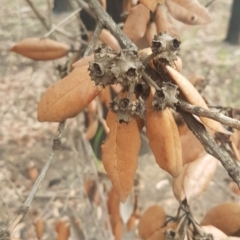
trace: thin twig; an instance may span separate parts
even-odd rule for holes
[[[103,28],[102,24],[101,23],[100,21],[97,25],[93,34],[87,48],[84,53],[84,57],[85,57],[91,54],[93,51],[95,47],[96,43]]]
[[[204,6],[207,8],[211,5],[211,4],[215,2],[217,0],[212,0]]]
[[[22,220],[27,213],[33,199],[42,181],[43,180],[50,165],[55,156],[55,150],[56,152],[59,148],[61,144],[61,137],[65,126],[65,122],[63,122],[59,124],[57,132],[53,140],[53,143],[52,150],[49,156],[47,161],[44,166],[36,181],[23,205],[20,207],[18,215],[16,216],[5,231],[7,233],[10,235],[19,222]],[[0,234],[0,240],[2,236]]]
[[[142,76],[145,81],[151,86],[155,88],[156,90],[160,90],[160,87],[153,81],[151,77],[144,72],[143,72]]]
[[[57,25],[50,30],[49,32],[44,35],[44,37],[48,37],[50,35],[55,31],[63,24],[65,23],[76,14],[83,9],[81,8],[78,9],[64,19]]]
[[[222,164],[223,166],[227,171],[229,175],[238,185],[240,188],[240,167],[236,165],[234,161],[226,154],[224,152],[216,143],[209,133],[208,133],[203,124],[202,124],[195,119],[191,114],[178,109],[187,124],[189,128],[199,140],[202,144],[207,152],[218,159]]]
[[[89,6],[92,11],[95,15],[99,22],[109,30],[115,37],[119,42],[122,48],[125,48],[137,50],[137,48],[135,44],[126,36],[113,20],[106,12],[102,7],[99,2],[98,0],[89,0]]]
[[[228,117],[221,113],[206,109],[203,108],[198,106],[192,105],[188,103],[183,100],[180,100],[178,105],[181,110],[191,113],[198,116],[205,117],[215,120],[223,124],[240,130],[240,121],[236,119],[231,119],[233,118]]]
[[[46,22],[45,19],[39,12],[35,7],[31,1],[29,0],[25,0],[31,8],[37,17],[41,22],[44,27],[48,30],[49,30],[49,27]]]
[[[52,26],[52,12],[50,0],[47,0],[48,14],[49,20],[48,18],[49,24],[50,29]]]

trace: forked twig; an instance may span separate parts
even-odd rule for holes
[[[224,115],[224,114],[206,109],[203,108],[198,106],[192,105],[188,103],[183,100],[180,100],[178,105],[180,109],[186,112],[188,112],[198,116],[206,117],[217,121],[223,124],[240,130],[240,121],[236,119],[233,119]]]
[[[90,55],[93,51],[95,47],[95,45],[103,28],[103,27],[100,21],[97,25],[93,34],[86,50],[85,49],[84,57]]]
[[[65,126],[65,122],[61,122],[58,127],[57,132],[53,140],[52,150],[49,156],[47,161],[44,166],[36,181],[31,190],[27,198],[23,204],[20,208],[18,214],[12,221],[8,227],[8,228],[0,232],[0,240],[11,240],[10,235],[14,229],[20,222],[28,212],[29,208],[34,197],[39,187],[47,172],[49,167],[55,156],[55,152],[60,148],[61,142],[61,137]]]
[[[50,35],[55,31],[58,30],[58,29],[61,25],[65,23],[80,11],[83,9],[81,8],[78,9],[64,19],[58,24],[55,26],[48,32],[44,35],[44,37],[48,37]]]
[[[216,143],[209,133],[208,133],[203,124],[202,124],[195,119],[191,114],[179,109],[179,111],[187,124],[189,128],[199,140],[202,144],[207,152],[218,159],[222,164],[227,171],[229,175],[238,185],[239,188],[240,186],[240,167],[236,165],[234,161],[226,154],[224,152]]]
[[[125,35],[113,20],[106,12],[102,7],[99,1],[93,0],[89,0],[89,6],[91,10],[92,10],[99,22],[109,30],[115,37],[119,42],[122,48],[134,49],[137,50],[137,48],[135,44]]]

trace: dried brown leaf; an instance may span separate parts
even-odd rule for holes
[[[159,229],[163,226],[165,222],[166,216],[164,209],[160,206],[156,205],[149,207],[143,214],[140,218],[138,226],[139,236],[143,239],[147,239],[152,235]]]
[[[177,29],[172,22],[170,17],[166,10],[165,6],[158,6],[158,7],[155,14],[155,21],[157,28],[157,33],[162,32],[166,32],[171,35],[177,37],[178,37],[179,34]]]
[[[185,175],[183,179],[183,186],[188,202],[197,198],[201,195],[203,191],[205,191],[209,184],[216,170],[218,160],[211,155],[206,153],[202,155],[201,155],[194,161],[188,164],[184,175]]]
[[[155,34],[157,34],[157,27],[155,22],[149,21],[147,27],[147,29],[145,35],[148,42],[149,46],[151,46],[152,42],[153,39]]]
[[[123,28],[123,32],[135,43],[143,37],[144,37],[147,27],[148,22],[150,18],[150,13],[148,9],[142,4],[138,4],[132,8],[125,23]]]
[[[149,142],[150,147],[153,152],[156,161],[159,166],[163,169],[169,173],[174,177],[178,177],[182,170],[182,159],[181,144],[179,136],[178,129],[170,109],[166,108],[165,110],[161,111],[157,111],[153,109],[151,105],[152,101],[153,92],[151,92],[147,105],[146,118],[146,132]]]
[[[141,0],[139,1],[147,7],[147,8],[153,12],[154,12],[159,4],[164,4],[165,0]]]
[[[56,122],[62,122],[68,118],[72,118],[78,115],[98,94],[100,90],[99,87],[95,86],[91,80],[89,74],[88,69],[88,65],[83,67],[74,69],[69,75],[53,84],[46,90],[42,97],[38,106],[38,120],[41,122],[45,121]]]
[[[182,75],[170,66],[166,66],[166,69],[172,79],[178,86],[180,90],[183,94],[189,103],[193,104],[194,105],[199,106],[203,108],[208,109],[208,107],[206,103],[202,97],[193,85]],[[208,118],[202,117],[200,117],[201,121],[212,130],[226,134],[230,133],[218,122]]]
[[[203,226],[210,225],[211,225],[219,229],[227,235],[230,236],[238,236],[240,235],[235,235],[240,229],[240,203],[236,202],[231,202],[227,203],[224,203],[214,207],[207,212],[202,220],[200,224]]]
[[[204,147],[190,129],[187,128],[186,132],[180,137],[182,149],[182,154],[183,164],[186,164],[193,161],[204,151]]]
[[[53,60],[67,55],[70,49],[71,48],[67,45],[47,38],[26,38],[19,42],[14,45],[10,50],[26,57],[36,60]]]
[[[185,198],[186,198],[188,202],[192,202],[191,201],[196,199],[197,198],[201,195],[203,191],[205,191],[211,180],[215,172],[217,165],[217,159],[215,159],[212,155],[205,153],[201,155],[200,155],[196,160],[185,165],[184,170],[179,177],[173,180],[173,190],[174,194],[177,199],[177,200],[181,201]],[[185,197],[184,196],[185,193]]]
[[[132,231],[136,224],[137,219],[138,219],[136,215],[135,214],[134,212],[130,217],[126,225],[127,229],[128,232]]]
[[[75,68],[80,68],[84,66],[89,65],[89,61],[90,62],[94,60],[94,55],[89,55],[91,56],[87,56],[82,58],[73,64],[72,66],[75,70]]]
[[[58,234],[57,233],[57,237],[56,240],[68,240],[70,235],[70,229],[69,224],[64,221],[60,220],[56,222],[55,225],[55,229]]]
[[[104,167],[110,178],[112,182],[114,189],[122,202],[124,202],[131,191],[133,184],[134,178],[138,163],[138,155],[140,148],[140,131],[142,127],[142,121],[139,119],[133,119],[127,124],[124,122],[119,124],[117,115],[109,110],[106,122],[110,130],[110,131],[106,140],[102,146],[102,158]]]
[[[43,219],[38,219],[35,224],[36,233],[39,240],[41,239],[44,233],[44,224]]]
[[[113,234],[115,238],[115,240],[120,240],[122,239],[123,231],[124,228],[122,220],[119,218],[114,224],[113,226],[112,224],[112,228]],[[112,222],[111,219],[111,215],[110,217],[110,221]]]
[[[114,50],[120,50],[121,48],[118,41],[117,40],[108,30],[104,29],[102,29],[102,31],[99,37],[102,42],[109,46]]]
[[[184,22],[182,23],[193,25],[206,24],[211,22],[211,17],[208,11],[205,7],[201,6],[197,0],[166,0],[166,4],[170,13],[173,17],[179,21]]]
[[[108,194],[107,204],[108,210],[110,217],[110,221],[113,233],[115,237],[115,240],[119,239],[120,240],[122,236],[123,230],[123,224],[121,219],[120,210],[120,200],[113,187],[112,187]]]
[[[34,166],[30,167],[29,167],[27,171],[28,172],[28,176],[34,183],[37,178],[39,174],[38,169]]]

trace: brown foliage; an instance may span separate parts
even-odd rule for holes
[[[209,184],[215,172],[217,165],[217,159],[216,159],[212,156],[206,153],[205,153],[201,155],[194,161],[189,163],[184,166],[184,169],[179,177],[173,180],[173,191],[175,196],[178,201],[183,201],[185,197],[186,198],[188,202],[194,200],[201,195],[204,190],[205,192],[205,190]]]
[[[73,64],[72,66],[75,70],[75,68],[80,68],[89,64],[90,61],[94,60],[94,55],[89,55],[91,56],[87,56],[82,58]]]
[[[203,226],[208,225],[212,225],[219,229],[227,235],[232,236],[240,236],[240,234],[236,234],[237,232],[240,233],[240,204],[236,202],[231,202],[229,203],[225,203],[214,207],[207,212],[201,222],[202,227]]]
[[[60,220],[56,222],[55,225],[55,229],[58,234],[57,233],[57,237],[56,240],[68,240],[68,239],[70,235],[70,229],[69,224],[64,221]]]
[[[189,103],[193,104],[194,105],[199,106],[203,108],[208,109],[208,107],[206,103],[202,97],[193,85],[183,76],[171,67],[166,65],[166,69],[169,74],[174,82],[177,84],[180,90],[183,94]],[[224,128],[220,123],[208,118],[202,117],[200,117],[203,123],[211,129],[218,132],[225,133],[223,134],[228,134],[228,131],[224,129]]]
[[[166,216],[164,209],[161,206],[155,205],[147,209],[140,218],[139,225],[138,224],[139,236],[143,239],[148,239],[152,235],[159,229],[164,225]]]
[[[108,198],[107,203],[108,210],[110,217],[110,221],[113,233],[115,237],[115,240],[120,240],[122,236],[123,232],[123,224],[120,213],[120,202],[119,198],[114,189],[112,187],[108,194]]]
[[[166,8],[163,6],[159,6],[156,11],[155,16],[155,21],[157,28],[157,33],[162,32],[166,32],[174,36],[178,37],[178,31],[176,27],[173,24],[171,20],[170,15],[166,12]]]
[[[26,57],[30,58],[34,60],[53,60],[67,55],[70,49],[71,48],[67,45],[47,38],[26,38],[19,42],[14,45],[10,50]]]
[[[186,164],[195,160],[204,150],[204,148],[200,142],[190,129],[187,128],[185,133],[180,136],[181,143],[182,149],[182,154],[183,164]]]
[[[135,174],[137,167],[138,155],[140,148],[140,131],[142,127],[142,119],[132,119],[128,124],[124,122],[119,124],[117,115],[109,110],[106,121],[110,131],[106,140],[102,146],[102,158],[104,167],[110,178],[112,182],[114,189],[122,202],[124,202],[129,194],[132,188]]]
[[[174,18],[186,24],[195,25],[202,24],[206,24],[212,21],[209,13],[207,9],[199,4],[197,0],[166,0],[166,4],[168,8],[169,11]]]
[[[148,137],[149,141],[149,145],[155,157],[157,164],[163,169],[169,173],[174,177],[178,177],[182,170],[182,159],[181,144],[179,136],[178,129],[170,109],[166,108],[165,110],[160,111],[156,111],[152,109],[151,104],[152,100],[152,94],[148,100],[148,106],[146,114],[146,133]]]
[[[143,4],[149,9],[153,12],[155,11],[158,4],[163,4],[165,0],[141,0],[139,1]]]
[[[36,233],[39,240],[41,239],[44,233],[44,224],[43,219],[38,219],[35,224]]]
[[[117,40],[108,30],[104,29],[102,29],[102,31],[99,37],[102,42],[109,46],[114,50],[120,50],[121,48],[118,41]]]
[[[87,65],[80,68],[74,69],[69,75],[53,84],[46,90],[42,97],[38,106],[38,120],[41,122],[45,121],[56,122],[61,122],[65,120],[76,116],[96,97],[100,90],[99,87],[95,86],[91,80],[89,74]]]
[[[134,42],[136,42],[142,38],[145,34],[147,27],[148,22],[150,18],[150,13],[148,9],[142,4],[138,4],[138,5],[133,7],[130,12],[128,17],[125,23],[123,28],[123,32]]]

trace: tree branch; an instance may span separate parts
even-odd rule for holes
[[[32,201],[42,181],[43,180],[50,165],[55,156],[55,152],[60,148],[61,142],[61,137],[64,130],[65,124],[65,122],[63,122],[59,124],[57,132],[53,140],[52,150],[49,156],[47,161],[44,166],[36,181],[29,194],[27,198],[23,204],[20,208],[18,214],[12,221],[10,224],[7,229],[1,231],[0,234],[0,240],[11,240],[10,235],[14,229],[20,222],[25,216],[27,214]]]
[[[109,30],[115,37],[119,42],[122,48],[125,48],[137,50],[137,48],[135,44],[125,35],[113,20],[106,12],[102,7],[99,2],[98,0],[89,0],[89,6],[91,10],[92,10],[99,22]]]
[[[231,119],[233,118],[228,117],[221,113],[212,111],[201,107],[192,105],[188,103],[183,100],[179,100],[179,102],[178,107],[182,110],[186,112],[191,113],[195,115],[209,118],[217,121],[223,124],[240,130],[240,121],[236,119]]]
[[[178,107],[178,110],[187,124],[189,128],[199,140],[202,144],[207,152],[218,159],[222,164],[223,166],[227,171],[229,175],[238,185],[240,188],[240,167],[236,165],[234,161],[226,154],[224,152],[216,143],[212,137],[209,134],[205,128],[204,125],[197,121],[192,115],[192,114],[185,112]]]
[[[100,23],[102,22],[98,23],[92,36],[87,48],[84,53],[84,57],[85,57],[91,54],[93,51],[95,47],[96,43],[103,28],[102,24]]]

